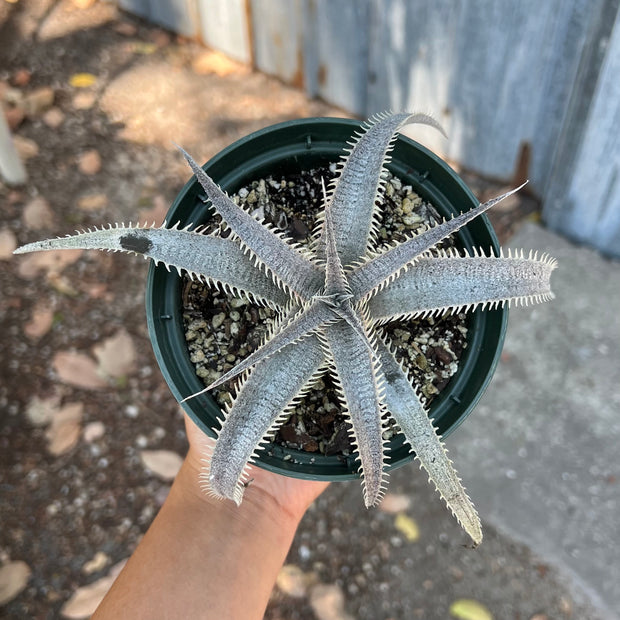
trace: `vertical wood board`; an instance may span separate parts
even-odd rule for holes
[[[365,113],[368,54],[368,0],[292,0],[252,0],[252,20],[255,66],[260,70],[280,78],[289,83],[306,90],[308,96],[320,96],[328,102],[360,115]]]
[[[304,84],[303,41],[302,35],[303,29],[302,21],[303,11],[302,0],[252,0],[251,7],[251,14],[254,50],[254,62],[257,69],[271,75],[277,76],[286,82],[298,87],[303,88]]]
[[[366,111],[366,97],[368,74],[368,34],[369,0],[304,0],[304,63],[306,80],[305,85],[309,96],[319,96],[330,103],[340,107],[359,116],[364,116]]]
[[[198,0],[198,13],[200,21],[200,33],[205,44],[225,54],[238,61],[249,64],[252,62],[252,52],[250,44],[248,17],[246,7],[246,0]]]
[[[596,246],[599,250],[620,258],[620,13],[618,13],[610,40],[606,43],[607,51],[583,133],[583,141],[577,154],[568,185],[564,187],[556,187],[556,196],[550,196],[548,200],[560,201],[560,208],[555,210],[549,225],[571,237]]]

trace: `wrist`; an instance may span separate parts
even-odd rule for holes
[[[258,486],[247,494],[240,507],[229,500],[218,500],[200,489],[198,459],[186,458],[159,513],[98,611],[97,618],[131,617],[135,618],[198,617],[196,610],[200,610],[200,618],[261,619],[276,577],[290,547],[298,521],[289,511],[282,509],[275,497]],[[242,589],[244,597],[237,596]]]
[[[225,516],[233,527],[235,523],[251,524],[254,529],[262,523],[270,526],[275,524],[285,532],[289,531],[294,533],[308,506],[281,502],[277,495],[270,491],[269,485],[262,485],[259,481],[250,483],[245,491],[242,502],[238,507],[232,500],[218,498],[208,493],[207,488],[201,487],[200,476],[203,464],[190,451],[175,479],[170,495],[173,502],[183,504],[186,510],[192,510],[198,515],[212,515],[214,511]],[[271,473],[260,471],[258,477],[263,475],[276,476]]]

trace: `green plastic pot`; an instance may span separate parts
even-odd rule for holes
[[[234,193],[249,182],[270,175],[284,175],[338,161],[359,122],[341,118],[310,118],[273,125],[241,139],[222,151],[202,167],[227,193]],[[470,312],[468,328],[468,347],[464,350],[457,372],[431,405],[430,413],[440,433],[445,436],[455,429],[473,409],[486,388],[496,367],[504,340],[508,311],[503,309]],[[146,308],[149,333],[157,361],[174,396],[180,400],[205,388],[190,361],[184,335],[181,304],[182,281],[175,272],[168,272],[165,267],[150,265],[146,290]],[[478,202],[465,184],[448,165],[421,145],[399,135],[388,168],[426,200],[430,201],[442,215],[448,217],[476,206]],[[358,477],[355,457],[328,456],[289,449],[273,444],[261,453],[256,465],[280,474],[307,479],[343,480]],[[192,177],[179,194],[168,212],[167,221],[170,225],[180,222],[181,226],[204,223],[211,215],[198,182]],[[220,409],[210,395],[204,394],[181,404],[197,425],[209,436],[215,436],[214,429],[219,428]],[[477,218],[458,233],[458,244],[464,248],[499,248],[497,239],[485,215]],[[400,435],[389,441],[388,464],[391,469],[413,459]]]

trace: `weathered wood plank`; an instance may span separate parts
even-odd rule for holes
[[[277,76],[286,82],[301,88],[304,86],[303,34],[303,0],[251,0],[251,14],[254,50],[254,64],[257,69],[271,75]]]
[[[200,33],[206,45],[224,53],[234,59],[247,64],[252,63],[252,52],[250,44],[250,26],[246,6],[246,0],[197,0],[198,12],[200,23]]]
[[[252,0],[252,20],[255,66],[260,70],[279,77],[285,81],[306,90],[309,96],[320,96],[331,103],[363,116],[365,111],[368,45],[368,0],[293,0]]]
[[[547,193],[543,215],[547,224],[552,228],[574,239],[593,245],[600,250],[613,256],[620,257],[620,46],[620,14],[616,7],[615,25],[605,45],[606,53],[597,81],[593,99],[586,118],[580,119],[583,129],[579,132],[580,142],[574,145],[574,153],[568,150],[569,139],[564,143],[565,147],[557,154],[557,165]],[[567,132],[575,125],[569,116],[566,127]]]
[[[305,86],[309,96],[319,96],[329,102],[360,116],[364,116],[366,111],[366,98],[368,75],[368,34],[369,0],[307,0],[304,4],[304,53],[306,81]]]

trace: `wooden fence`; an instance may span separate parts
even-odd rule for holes
[[[620,0],[280,0],[118,0],[121,7],[185,35],[200,37],[207,45],[299,87],[361,117],[386,109],[430,111],[442,122],[449,135],[448,141],[429,132],[423,143],[441,155],[482,174],[512,182],[529,176],[532,190],[543,199],[543,217],[549,227],[616,257],[620,255]]]

